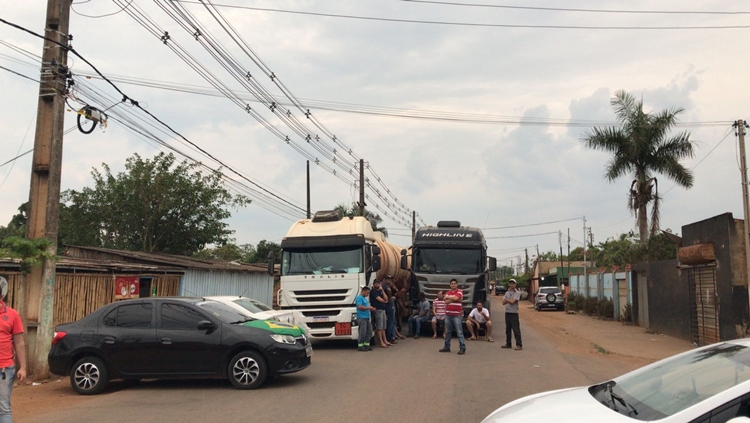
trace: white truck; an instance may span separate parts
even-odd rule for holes
[[[281,310],[292,310],[297,322],[303,322],[311,338],[356,340],[358,336],[355,301],[363,286],[371,286],[373,280],[389,274],[404,282],[408,279],[409,270],[402,270],[399,265],[400,247],[387,243],[380,232],[374,232],[369,221],[363,217],[343,217],[339,211],[322,211],[316,213],[312,219],[305,219],[295,222],[281,242],[282,258],[280,269],[280,288],[277,294],[277,301]],[[269,273],[273,274],[274,268],[273,257],[269,256]]]

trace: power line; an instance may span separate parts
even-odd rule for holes
[[[741,15],[750,14],[750,12],[740,11],[731,12],[729,11],[685,11],[649,10],[632,10],[600,9],[568,8],[543,7],[521,6],[499,5],[472,3],[464,3],[429,0],[400,0],[404,2],[456,6],[480,7],[489,8],[514,9],[521,10],[544,11],[578,12],[593,13],[631,14],[679,14],[683,15],[687,14],[694,15]]]
[[[481,228],[484,230],[494,230],[505,229],[518,228],[544,225],[564,222],[573,221],[582,219],[582,217],[577,217],[573,218],[567,219],[545,222],[520,225],[509,226],[499,227]]]
[[[536,236],[540,236],[552,234],[558,234],[559,232],[560,231],[556,231],[552,232],[549,232],[533,234],[520,235],[508,236],[486,237],[486,239],[499,239],[518,238],[531,237]]]
[[[251,10],[302,15],[337,18],[388,22],[453,26],[476,27],[509,28],[548,29],[598,30],[695,30],[718,29],[745,29],[750,28],[749,25],[704,26],[656,26],[652,27],[634,26],[583,26],[561,25],[539,25],[517,24],[498,24],[420,20],[373,17],[300,11],[220,4],[214,4],[214,7]],[[173,0],[177,3],[196,4],[202,4],[202,2],[189,0]]]

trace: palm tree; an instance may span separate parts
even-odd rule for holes
[[[605,177],[611,182],[624,175],[632,175],[633,179],[630,188],[628,198],[628,207],[635,215],[640,237],[640,245],[647,245],[649,237],[655,234],[659,227],[659,205],[661,198],[658,193],[658,183],[654,174],[659,173],[682,187],[689,188],[693,186],[693,174],[678,161],[684,158],[692,158],[694,153],[694,145],[686,131],[669,138],[668,133],[677,121],[677,115],[683,112],[682,108],[664,110],[658,113],[647,113],[643,111],[643,100],[638,101],[630,94],[624,91],[617,91],[611,101],[620,126],[605,128],[594,128],[586,132],[582,141],[587,147],[612,153],[612,157],[605,167]],[[647,207],[649,203],[653,203],[650,230],[648,222]]]
[[[387,238],[388,236],[388,232],[387,228],[377,226],[382,222],[382,218],[378,214],[365,210],[365,217],[371,224],[373,231],[380,232]],[[333,209],[342,213],[342,215],[348,217],[359,216],[359,208],[355,203],[350,207],[344,204],[339,204]]]

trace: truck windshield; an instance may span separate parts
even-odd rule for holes
[[[460,274],[464,275],[473,274],[480,274],[484,270],[482,264],[482,252],[478,249],[457,249],[435,248],[420,248],[416,250],[414,257],[414,269],[416,273],[441,274]]]
[[[326,274],[360,273],[362,270],[363,255],[361,247],[342,247],[336,248],[309,250],[284,250],[282,260],[282,275],[301,275]]]

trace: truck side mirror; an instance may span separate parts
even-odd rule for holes
[[[405,249],[401,249],[400,254],[402,255],[400,256],[405,256],[407,254],[407,250]]]
[[[381,259],[379,255],[374,255],[372,258],[372,270],[376,272],[381,269]]]
[[[372,254],[375,255],[379,255],[381,254],[381,250],[379,246],[375,245],[372,245]]]
[[[488,257],[489,261],[489,270],[491,271],[495,271],[497,268],[497,259],[494,257]]]
[[[268,256],[267,263],[267,267],[268,265],[267,271],[270,276],[274,276],[274,264],[275,252],[271,251]]]
[[[402,255],[400,259],[400,268],[404,270],[409,270],[407,264],[407,257],[406,255]],[[406,250],[401,250],[404,251]]]

